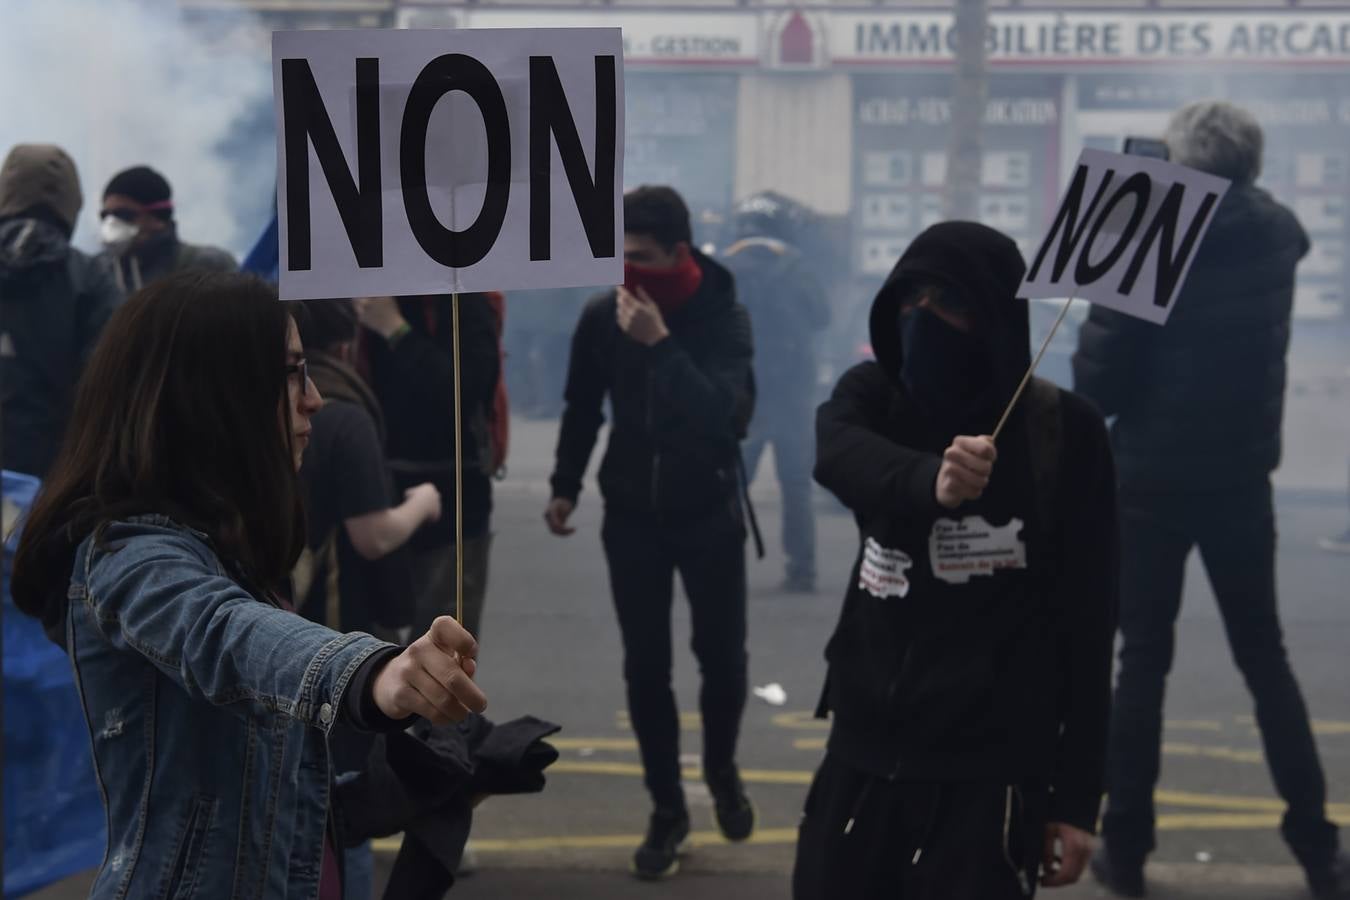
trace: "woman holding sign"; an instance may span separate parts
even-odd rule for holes
[[[329,811],[331,788],[328,735],[339,718],[366,729],[401,729],[413,715],[444,723],[485,708],[485,698],[473,682],[475,641],[452,620],[444,617],[406,650],[361,634],[342,635],[294,615],[279,597],[306,536],[296,475],[320,399],[310,380],[296,326],[271,287],[251,276],[186,272],[142,290],[114,314],[84,373],[64,446],[26,524],[13,571],[12,593],[20,610],[38,618],[72,658],[108,816],[110,845],[90,897],[340,897],[339,841]]]

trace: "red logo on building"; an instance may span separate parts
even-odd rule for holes
[[[820,69],[828,65],[824,19],[818,16],[794,9],[777,15],[770,20],[766,44],[767,52],[766,67],[780,69]]]

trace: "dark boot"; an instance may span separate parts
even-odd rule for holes
[[[686,810],[665,810],[658,808],[651,816],[646,838],[635,854],[632,865],[632,872],[639,878],[646,880],[657,880],[673,876],[679,871],[679,858],[690,830],[690,820]]]

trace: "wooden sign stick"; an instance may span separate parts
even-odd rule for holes
[[[1012,398],[1005,409],[992,435],[992,440],[996,442],[1002,430],[1005,426],[1014,408],[1024,392],[1032,377],[1069,310],[1072,303],[1075,298],[1071,295],[1064,305]]]

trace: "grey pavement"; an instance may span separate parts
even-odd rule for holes
[[[823,652],[857,545],[852,521],[820,499],[820,594],[810,597],[782,595],[777,502],[770,467],[763,471],[753,490],[771,553],[750,567],[751,684],[780,684],[788,697],[781,707],[752,697],[745,719],[740,760],[761,815],[759,840],[746,846],[727,846],[712,831],[710,802],[697,780],[697,673],[689,647],[689,619],[681,600],[675,604],[676,688],[686,718],[684,735],[697,844],[679,877],[665,884],[638,884],[626,874],[628,857],[640,836],[648,810],[624,709],[620,648],[598,536],[600,509],[593,485],[583,495],[576,536],[564,541],[547,535],[541,522],[555,423],[516,421],[510,477],[498,488],[491,584],[483,629],[480,677],[496,719],[531,713],[559,722],[561,759],[540,796],[492,799],[480,808],[474,832],[481,870],[460,883],[452,895],[467,898],[680,898],[752,900],[788,897],[795,825],[808,778],[821,756],[824,730],[809,717],[824,676]],[[1149,873],[1159,899],[1304,897],[1298,870],[1275,834],[1280,814],[1251,717],[1252,705],[1231,660],[1203,571],[1192,568],[1178,634],[1178,653],[1169,688],[1163,777],[1160,786],[1161,844]],[[1277,477],[1281,535],[1280,580],[1287,643],[1315,719],[1337,820],[1350,825],[1350,695],[1345,660],[1350,641],[1350,558],[1319,552],[1315,540],[1347,527],[1346,468],[1350,445],[1350,387],[1342,341],[1296,336],[1288,420],[1286,464]],[[37,896],[50,900],[83,896],[77,880]],[[1044,893],[1073,900],[1101,895],[1094,885]]]

